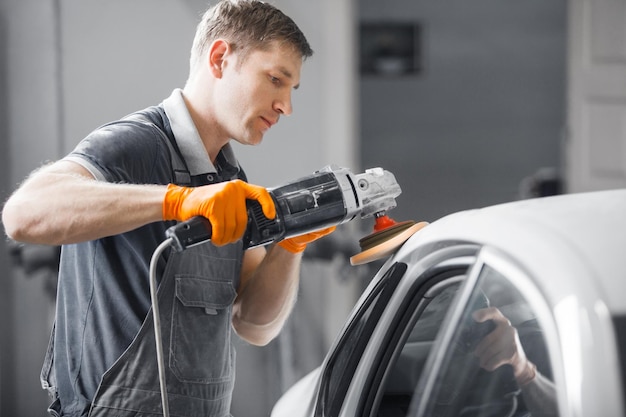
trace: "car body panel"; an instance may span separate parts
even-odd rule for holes
[[[318,367],[299,380],[292,386],[288,390],[278,401],[274,406],[272,412],[271,416],[279,416],[302,417],[313,415],[314,398],[314,394],[316,394],[322,367]]]
[[[626,293],[626,279],[615,279],[615,272],[624,266],[624,249],[626,245],[626,190],[613,190],[542,198],[520,201],[452,214],[434,222],[412,237],[395,255],[395,259],[402,258],[406,252],[414,251],[417,245],[439,244],[446,241],[463,241],[496,247],[516,255],[525,267],[543,270],[545,266],[553,269],[555,279],[541,283],[548,295],[558,298],[563,297],[562,288],[571,284],[589,286],[600,292],[605,304],[612,313],[626,313],[626,302],[621,295]],[[568,279],[568,275],[561,273],[564,258],[577,263],[584,271],[572,267],[573,273],[581,279]],[[610,245],[600,244],[607,236],[607,230],[624,231],[624,233],[612,233]],[[587,274],[592,274],[593,280],[586,279]]]

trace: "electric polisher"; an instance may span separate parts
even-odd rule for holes
[[[355,175],[346,168],[328,166],[312,174],[280,186],[267,189],[276,206],[276,217],[270,220],[264,216],[260,203],[254,200],[248,201],[248,225],[243,238],[244,246],[248,248],[265,245],[272,242],[337,225],[350,221],[358,216],[365,218],[373,216],[375,221],[374,233],[360,240],[362,252],[351,258],[351,263],[355,265],[369,262],[387,255],[398,247],[424,225],[423,221],[418,228],[413,221],[397,223],[387,216],[387,211],[396,207],[396,199],[401,193],[401,189],[392,173],[381,168],[368,169],[364,173]],[[210,221],[202,216],[198,216],[171,227],[166,232],[173,248],[178,251],[210,240],[212,231]]]

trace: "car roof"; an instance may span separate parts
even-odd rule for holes
[[[414,235],[396,254],[397,259],[407,256],[419,246],[440,245],[444,242],[469,242],[496,248],[506,253],[533,276],[546,297],[555,305],[566,296],[587,294],[590,302],[601,300],[613,314],[626,314],[626,277],[624,273],[626,269],[626,189],[620,189],[563,195],[523,200],[451,214],[434,222]]]

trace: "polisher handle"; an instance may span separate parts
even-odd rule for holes
[[[172,239],[172,247],[179,252],[187,248],[210,240],[212,233],[212,226],[209,220],[202,216],[195,216],[188,220],[179,223],[171,227],[166,230],[166,236]]]

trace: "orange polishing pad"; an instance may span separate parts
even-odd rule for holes
[[[429,222],[422,222],[416,223],[413,221],[406,221],[397,223],[385,216],[380,219],[376,219],[375,232],[359,240],[361,252],[351,257],[350,261],[352,265],[360,265],[374,261],[390,255],[415,233],[427,225]]]

